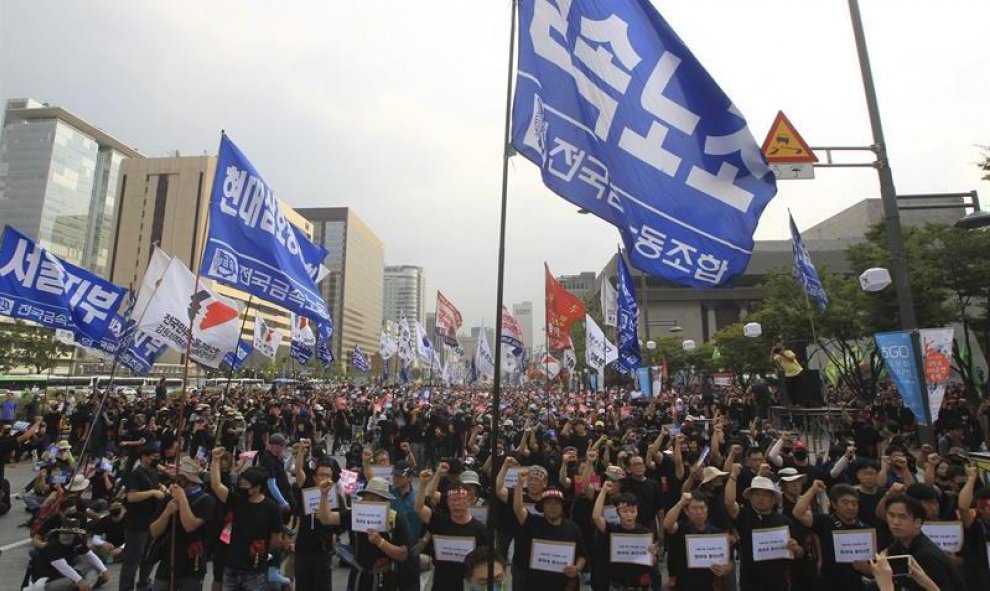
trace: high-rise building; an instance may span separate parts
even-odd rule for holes
[[[512,305],[512,313],[519,322],[523,335],[524,346],[532,352],[534,345],[534,332],[533,303],[528,301]]]
[[[382,307],[384,263],[384,243],[352,209],[345,207],[326,208],[301,208],[297,211],[313,224],[313,241],[327,248],[328,254],[323,263],[331,273],[319,286],[333,318],[334,330],[331,347],[338,360],[348,359],[355,345],[359,345],[367,355],[378,351],[380,330],[382,326]]]
[[[425,324],[426,318],[426,282],[424,269],[418,266],[404,265],[389,266],[384,267],[384,282],[383,315],[385,319],[397,322],[402,311],[410,323],[415,320]]]
[[[113,226],[118,207],[118,184],[122,162],[126,159],[141,159],[141,155],[134,149],[63,108],[43,104],[31,99],[10,99],[6,105],[0,149],[0,224],[8,224],[36,238],[53,253],[67,261],[84,267],[102,276],[108,276],[114,235]]]
[[[116,238],[110,262],[111,280],[119,285],[139,287],[156,245],[167,254],[178,258],[194,272],[198,269],[207,230],[209,206],[216,165],[216,156],[177,157],[126,159],[121,168],[119,211],[114,230]],[[253,335],[255,311],[261,313],[267,324],[281,330],[283,334],[283,345],[280,355],[287,355],[291,337],[289,311],[254,297],[241,338],[251,339]],[[283,203],[283,209],[288,220],[295,225],[309,238],[313,238],[313,224]],[[250,299],[247,293],[213,282],[215,290],[244,304]],[[179,359],[177,354],[169,353],[160,360],[163,368]]]
[[[557,277],[558,282],[566,289],[579,298],[584,299],[594,291],[595,282],[596,276],[596,272],[583,272],[577,275],[562,275]]]

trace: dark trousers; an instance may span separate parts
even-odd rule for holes
[[[331,556],[328,552],[308,552],[302,553],[296,552],[295,557],[295,585],[296,591],[330,591],[332,587]]]
[[[135,575],[140,576],[137,580],[138,590],[142,591],[150,587],[150,578],[153,565],[145,563],[144,558],[150,538],[149,530],[134,530],[126,529],[125,534],[125,546],[123,556],[123,562],[120,574],[119,591],[135,591]]]

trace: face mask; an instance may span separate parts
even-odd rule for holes
[[[75,538],[75,534],[59,534],[58,537],[59,543],[64,546],[70,546],[74,542]]]
[[[796,451],[793,453],[793,457],[797,460],[803,461],[803,460],[807,459],[808,455],[807,451]]]

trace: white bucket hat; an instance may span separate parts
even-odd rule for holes
[[[780,503],[782,499],[782,494],[773,481],[768,478],[761,476],[756,476],[753,479],[750,487],[743,492],[743,497],[748,500],[752,492],[756,490],[764,490],[773,493],[777,503]]]

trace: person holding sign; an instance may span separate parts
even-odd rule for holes
[[[787,587],[791,559],[803,556],[803,548],[790,534],[790,522],[786,517],[776,512],[776,508],[781,502],[781,493],[770,479],[763,476],[753,477],[751,486],[744,491],[742,496],[748,503],[742,507],[736,500],[736,484],[743,467],[739,464],[733,464],[725,489],[724,502],[729,516],[734,522],[739,533],[740,571],[740,591],[778,591]]]
[[[369,480],[365,489],[358,493],[361,501],[353,503],[351,508],[340,513],[340,525],[344,530],[351,531],[354,542],[355,568],[350,571],[347,588],[356,591],[396,591],[400,588],[399,565],[406,561],[413,539],[408,524],[403,515],[390,508],[388,504],[394,498],[385,479],[375,477]],[[383,513],[381,528],[367,526],[372,522],[378,521]]]
[[[592,519],[596,528],[606,536],[606,547],[609,553],[608,575],[610,580],[610,586],[632,591],[646,591],[651,588],[650,569],[654,565],[658,550],[651,530],[637,522],[638,512],[638,503],[636,497],[631,493],[620,494],[616,504],[619,517],[619,524],[608,524],[604,515],[605,500],[615,487],[615,482],[606,481],[598,495],[592,513]]]
[[[416,495],[415,510],[432,535],[433,558],[435,570],[433,586],[437,589],[457,589],[465,575],[464,559],[472,550],[484,544],[487,529],[469,512],[469,497],[471,493],[466,486],[457,481],[451,483],[445,495],[448,512],[434,511],[425,502],[427,497],[426,488],[433,475],[432,471],[426,470],[420,473],[418,494]]]
[[[542,591],[555,590],[576,591],[580,585],[578,578],[586,563],[587,557],[584,541],[579,528],[574,522],[564,517],[564,494],[559,488],[544,489],[536,508],[539,514],[530,514],[523,503],[523,490],[516,486],[513,497],[513,512],[521,527],[519,539],[525,540],[529,554],[516,554],[528,568],[525,572],[525,586],[521,587],[521,591]],[[523,469],[519,477],[524,480],[529,474],[529,469]]]
[[[701,591],[715,589],[718,580],[731,574],[733,567],[733,562],[729,553],[728,537],[725,531],[709,523],[709,509],[705,495],[698,491],[688,493],[684,493],[677,503],[666,513],[663,523],[664,530],[670,536],[667,540],[669,551],[668,565],[671,579],[676,581],[677,588]],[[703,536],[711,543],[689,545],[687,536]],[[724,556],[720,552],[724,538]]]
[[[545,468],[538,466],[533,466],[528,469],[526,478],[521,476],[521,468],[517,473],[519,477],[519,483],[511,488],[513,492],[510,497],[510,489],[506,482],[506,475],[510,469],[520,468],[518,459],[507,455],[497,476],[495,484],[496,498],[503,504],[511,507],[516,490],[523,491],[524,495],[523,503],[536,505],[539,501],[542,494],[546,488],[548,480],[548,473]],[[530,555],[528,541],[522,533],[519,523],[513,516],[511,511],[507,511],[501,515],[503,519],[500,523],[501,529],[507,532],[515,542],[514,558],[511,569],[513,591],[526,590],[526,578],[528,571],[525,560]],[[499,513],[492,513],[493,517]]]
[[[331,580],[331,557],[334,547],[333,532],[331,528],[333,519],[319,510],[325,497],[328,511],[339,506],[339,499],[336,484],[340,477],[341,469],[335,458],[327,456],[320,457],[314,471],[309,470],[305,458],[306,452],[311,446],[310,440],[302,440],[296,451],[295,473],[298,495],[296,506],[303,508],[295,543],[294,563],[295,585],[296,591],[314,591],[327,589],[327,581]],[[318,487],[320,499],[317,511],[312,512],[306,501],[306,491]],[[338,524],[340,514],[335,514]]]
[[[832,487],[830,497],[834,512],[830,515],[812,513],[811,506],[816,497],[827,489],[822,480],[815,480],[811,487],[799,498],[793,510],[793,516],[798,522],[814,531],[819,538],[822,558],[821,574],[824,588],[834,589],[863,590],[862,576],[871,574],[870,560],[876,553],[876,531],[859,520],[859,493],[851,485],[839,484]],[[833,532],[847,532],[843,535],[834,537]]]
[[[965,470],[967,479],[959,494],[958,505],[965,532],[964,536],[963,551],[965,562],[965,576],[968,589],[990,589],[990,486],[985,486],[974,494],[974,490],[979,477],[979,470],[974,466],[967,466]],[[975,508],[972,507],[975,499]]]

